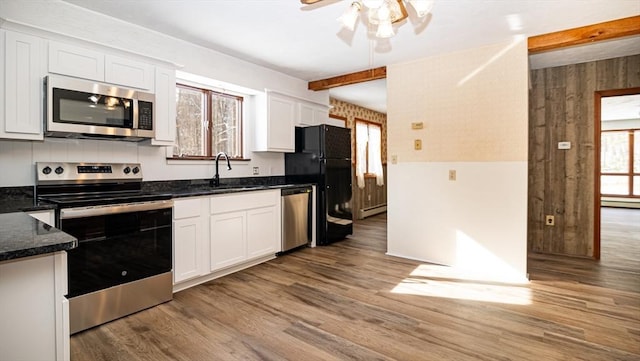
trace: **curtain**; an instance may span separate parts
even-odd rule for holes
[[[378,187],[384,185],[384,180],[382,163],[381,154],[381,127],[375,126],[368,127],[369,131],[368,147],[369,152],[368,153],[369,157],[368,161],[369,167],[369,172],[375,174],[376,178],[376,183]]]
[[[356,122],[356,143],[357,147],[356,152],[356,174],[357,184],[359,188],[364,188],[365,184],[364,180],[364,176],[367,171],[367,156],[368,134],[368,127],[366,123]]]

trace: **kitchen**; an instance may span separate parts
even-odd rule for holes
[[[114,30],[107,33],[102,32],[91,23],[91,19],[81,9],[63,4],[47,3],[35,5],[26,4],[24,12],[9,6],[8,17],[18,21],[14,23],[7,21],[2,26],[24,31],[24,23],[40,25],[35,31],[39,36],[44,37],[42,28],[52,29],[54,40],[61,42],[66,38],[62,33],[74,34],[76,26],[90,30],[92,40],[113,47],[121,56],[122,42],[129,49],[136,49],[136,54],[145,54],[143,58],[165,59],[171,53],[172,63],[182,64],[190,72],[232,84],[242,84],[245,88],[256,89],[273,88],[273,84],[278,84],[280,90],[297,97],[322,104],[328,104],[328,94],[324,92],[310,92],[306,90],[307,82],[240,60],[236,59],[151,32],[146,32],[135,26],[118,22],[109,28]],[[71,142],[53,139],[42,142],[24,142],[2,141],[3,186],[21,186],[33,184],[35,177],[34,162],[41,161],[72,160],[83,161],[100,160],[143,164],[146,179],[150,181],[192,179],[209,179],[212,175],[212,164],[175,163],[166,161],[166,149],[159,147],[125,143],[78,141]],[[253,177],[253,168],[257,166],[262,175],[268,176],[285,174],[281,155],[268,153],[253,153],[250,163],[233,164],[230,172],[224,175],[230,177]],[[46,13],[58,13],[62,9],[73,22],[48,23]],[[130,33],[141,34],[145,39],[131,39]],[[249,133],[248,145],[253,143],[255,134]],[[225,64],[224,67],[210,67],[210,63]],[[162,65],[167,66],[167,61],[161,61]],[[7,9],[3,3],[3,11]]]

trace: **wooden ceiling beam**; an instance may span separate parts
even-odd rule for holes
[[[550,33],[534,36],[528,38],[528,46],[529,54],[533,54],[565,47],[629,36],[640,35],[640,15],[626,18]],[[347,74],[329,78],[308,82],[308,89],[316,91],[374,80],[386,78],[386,66]]]
[[[528,46],[529,54],[533,54],[565,47],[605,40],[636,35],[640,35],[640,16],[635,16],[624,18],[581,27],[550,33],[534,36],[528,38]]]
[[[347,74],[346,74],[330,78],[308,82],[308,89],[316,91],[325,90],[336,87],[359,83],[374,80],[386,78],[386,66],[381,67]]]

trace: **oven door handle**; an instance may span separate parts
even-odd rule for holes
[[[134,203],[84,207],[61,209],[60,212],[60,220],[67,219],[87,217],[124,213],[137,212],[170,208],[174,205],[172,200],[165,200],[161,201],[157,201]]]

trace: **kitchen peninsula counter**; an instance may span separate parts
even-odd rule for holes
[[[0,214],[0,261],[3,261],[69,250],[77,247],[77,239],[65,233],[22,212]]]

